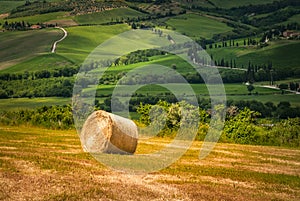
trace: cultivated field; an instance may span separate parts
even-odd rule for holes
[[[299,64],[298,59],[298,53],[300,49],[300,42],[293,40],[278,40],[280,41],[270,42],[268,47],[260,48],[255,47],[257,46],[247,47],[243,47],[243,42],[239,41],[239,47],[231,47],[219,48],[207,49],[207,52],[213,56],[215,60],[220,60],[223,58],[228,61],[231,59],[235,59],[238,67],[242,67],[247,68],[249,61],[253,64],[258,65],[268,64],[268,62],[272,62],[273,66],[277,69],[286,70],[293,68],[298,68]]]
[[[103,42],[107,40],[115,35],[122,33],[130,29],[128,26],[129,25],[121,24],[120,25],[106,26],[81,26],[65,28],[68,33],[68,37],[60,43],[58,47],[56,52],[61,55],[76,63],[80,63],[84,61],[87,56],[99,45]]]
[[[17,7],[17,6],[24,5],[25,1],[10,1],[12,0],[5,1],[1,0],[0,3],[0,14],[8,13],[13,9]]]
[[[13,22],[23,22],[21,21],[27,22],[31,24],[43,23],[47,22],[51,20],[56,20],[64,18],[67,19],[71,17],[68,17],[68,13],[66,12],[55,12],[53,13],[49,13],[36,15],[23,17],[14,18],[4,19],[0,20],[3,24],[4,21]]]
[[[71,98],[51,97],[48,97],[44,98],[30,98],[32,99],[26,98],[20,98],[6,99],[2,99],[0,103],[1,112],[2,111],[17,111],[23,109],[31,109],[44,106],[62,105],[71,104]]]
[[[60,30],[54,29],[46,29],[42,30],[35,30],[23,32],[6,32],[0,33],[0,39],[1,43],[0,50],[0,70],[11,66],[31,58],[40,54],[50,52],[53,42],[61,38],[63,34]]]
[[[73,62],[66,58],[60,55],[56,54],[50,53],[50,49],[49,52],[38,55],[36,57],[29,59],[25,61],[12,66],[1,71],[3,73],[20,73],[26,71],[31,72],[45,70],[50,70],[59,68],[63,68],[63,67],[72,65],[74,63]]]
[[[114,9],[101,12],[83,15],[76,16],[74,17],[75,21],[79,23],[80,24],[100,24],[112,22],[116,22],[117,18],[119,21],[123,20],[127,20],[127,18],[132,19],[132,18],[136,18],[146,15],[135,10],[128,8],[117,8],[119,9]]]
[[[203,160],[197,159],[202,142],[195,142],[188,152],[174,164],[167,168],[160,171],[148,174],[132,174],[113,171],[99,163],[88,154],[82,151],[79,139],[74,130],[64,131],[58,131],[24,127],[6,127],[0,126],[0,200],[7,200],[198,200],[300,200],[300,150],[275,147],[251,146],[228,144],[218,144],[208,157]],[[138,146],[137,153],[148,153],[158,149],[169,143],[168,139],[154,138],[149,140],[141,139]]]
[[[197,37],[210,38],[215,34],[221,33],[228,32],[232,30],[232,28],[228,27],[226,24],[216,20],[206,17],[195,14],[187,14],[185,15],[181,15],[177,17],[175,17],[167,21],[167,24],[171,26],[176,29],[176,31],[187,35],[191,37]]]
[[[229,8],[242,6],[246,6],[252,4],[250,5],[264,4],[271,3],[275,0],[264,0],[263,2],[259,0],[241,0],[243,1],[237,0],[211,0],[215,5],[215,6],[223,8]]]

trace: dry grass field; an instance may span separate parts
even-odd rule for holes
[[[82,151],[79,139],[75,131],[59,131],[28,127],[12,127],[0,126],[0,200],[128,200],[266,200],[300,200],[300,150],[275,147],[251,146],[228,144],[218,144],[208,157],[202,161],[198,159],[199,150],[202,142],[195,142],[185,155],[175,163],[167,168],[158,172],[147,174],[132,174],[116,172],[102,165],[87,153]],[[150,140],[140,140],[137,153],[144,153],[158,148],[169,142],[169,139],[154,138]]]

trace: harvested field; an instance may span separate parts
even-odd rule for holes
[[[134,174],[115,172],[102,165],[88,154],[82,151],[78,135],[74,130],[66,131],[58,131],[27,127],[14,127],[0,126],[0,200],[273,200],[300,200],[300,150],[275,147],[251,146],[228,144],[218,144],[208,157],[202,161],[198,159],[199,152],[202,142],[194,142],[192,146],[183,157],[169,167],[158,172],[147,174]],[[141,138],[136,153],[149,153],[161,148],[171,140],[161,138],[154,138],[147,140]]]

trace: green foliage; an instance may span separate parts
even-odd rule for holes
[[[207,120],[208,114],[204,110],[200,109],[196,109],[196,107],[184,101],[179,102],[175,103],[169,103],[165,101],[159,101],[156,105],[144,104],[141,103],[137,110],[140,115],[139,122],[145,125],[156,124],[157,127],[163,128],[158,135],[161,136],[172,136],[178,129],[183,122],[185,125],[193,125],[197,124],[196,120],[199,119],[203,124]],[[160,125],[161,123],[165,123],[164,125]],[[183,110],[184,112],[190,111],[183,114]],[[195,111],[199,111],[196,114]]]
[[[41,70],[33,72],[26,71],[17,73],[3,73],[8,71],[2,71],[0,74],[0,80],[8,81],[17,80],[32,80],[45,78],[56,77],[71,77],[78,72],[78,68],[74,67],[60,67],[62,68],[57,68],[53,70]]]
[[[299,52],[300,48],[300,42],[297,40],[277,40],[275,41],[269,42],[267,47],[261,48],[254,46],[251,47],[243,46],[241,41],[239,41],[240,45],[239,47],[226,47],[206,49],[208,53],[213,56],[214,60],[217,65],[221,65],[222,58],[226,64],[226,62],[230,63],[231,60],[235,61],[237,68],[246,68],[250,61],[252,70],[253,68],[255,75],[254,81],[270,81],[270,71],[269,66],[271,61],[272,67],[274,80],[278,80],[283,79],[289,77],[299,77],[300,73],[299,68],[299,61],[297,52]],[[290,65],[285,65],[288,63]]]
[[[256,141],[258,137],[257,134],[255,127],[256,119],[260,114],[257,112],[252,111],[248,108],[244,108],[244,110],[240,111],[238,115],[235,116],[228,119],[225,124],[224,129],[224,134],[226,135],[226,139],[228,139],[230,143],[231,142],[243,144],[250,144]]]
[[[285,146],[287,145],[293,147],[299,147],[300,145],[300,119],[299,117],[297,118],[289,119],[280,121],[280,122],[275,124],[267,133],[264,137],[262,141],[269,145],[281,146]]]
[[[249,84],[248,86],[247,84],[247,89],[251,95],[252,91],[256,88],[251,84]]]
[[[21,79],[17,80],[5,81],[0,80],[0,89],[4,90],[7,93],[8,97],[15,98],[26,97],[30,98],[35,97],[71,97],[74,83],[74,77],[66,78],[62,77],[52,78],[45,78],[45,76],[51,75],[46,72],[41,71],[37,76],[42,76],[42,79],[25,79],[27,80]]]
[[[220,138],[220,142],[226,142],[242,144],[270,145],[299,147],[300,129],[299,130],[300,124],[299,117],[297,118],[282,120],[278,122],[263,120],[259,120],[260,113],[246,108],[239,110],[239,108],[231,106],[227,110],[227,114],[224,129],[220,127],[220,117],[216,119],[210,119],[207,111],[200,108],[198,114],[189,114],[185,117],[192,123],[197,123],[192,121],[199,117],[199,126],[196,140],[204,140],[207,135],[210,128],[210,135],[208,140],[214,140],[216,134],[223,129],[223,133]],[[181,124],[184,119],[182,119],[182,107],[190,108],[192,112],[195,107],[185,102],[175,103],[170,104],[165,101],[159,101],[156,105],[144,104],[140,104],[137,111],[140,115],[139,123],[147,126],[155,124],[159,129],[164,128],[159,132],[158,136],[166,136],[173,137],[176,133]],[[224,110],[224,106],[218,106],[215,108],[215,112]],[[271,107],[275,105],[266,104]]]
[[[28,124],[33,126],[37,126],[54,129],[69,129],[74,127],[72,109],[70,105],[66,105],[62,106],[45,106],[32,110],[8,111],[0,111],[0,124],[11,125],[15,126],[17,125]]]

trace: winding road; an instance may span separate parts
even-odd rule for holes
[[[64,28],[60,27],[55,27],[59,29],[60,29],[64,32],[64,36],[60,39],[54,42],[54,44],[53,44],[51,52],[54,53],[55,53],[56,48],[57,44],[58,43],[62,41],[66,38],[68,34],[66,30]]]

